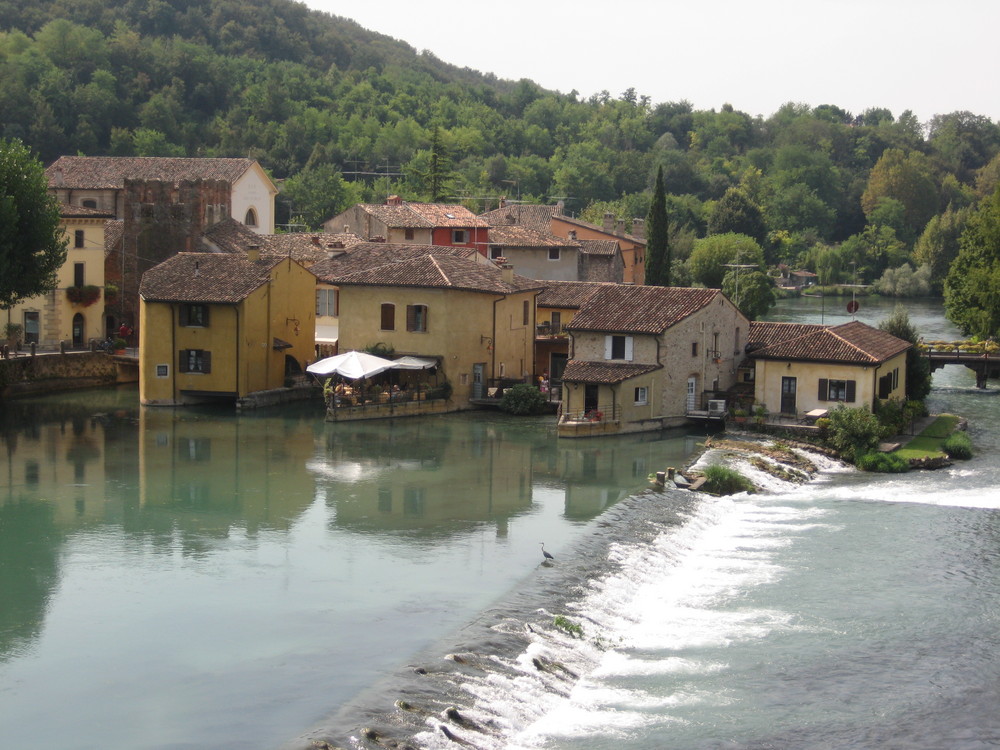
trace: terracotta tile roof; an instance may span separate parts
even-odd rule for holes
[[[620,247],[617,240],[585,240],[579,240],[581,247],[581,252],[590,255],[601,255],[612,256],[620,252]]]
[[[606,284],[601,283],[577,281],[545,281],[545,290],[537,297],[537,306],[557,308],[578,309],[595,293]]]
[[[551,220],[553,215],[561,214],[560,206],[516,204],[486,212],[480,215],[491,227],[495,227],[519,225],[544,233],[551,233]]]
[[[372,268],[338,277],[331,282],[341,286],[348,285],[390,286],[457,289],[496,294],[507,294],[544,288],[543,283],[514,274],[512,282],[505,282],[500,268],[478,263],[473,260],[444,254],[425,255],[409,259],[402,259]]]
[[[460,228],[487,227],[487,222],[481,219],[462,205],[404,202],[399,204],[357,204],[360,210],[368,213],[390,228],[411,228],[416,229],[442,227]]]
[[[763,324],[751,323],[749,339],[752,343],[760,335],[753,330],[759,325],[770,326],[771,330],[763,336],[769,341],[758,348],[748,348],[748,355],[754,359],[771,359],[852,363],[857,364],[879,364],[907,350],[912,344],[857,320],[832,327],[786,324],[802,330],[798,331],[774,328],[778,324],[768,323]],[[781,338],[781,333],[788,333],[787,337]]]
[[[182,252],[149,270],[143,274],[140,286],[140,294],[146,301],[177,302],[235,303],[240,301],[268,280],[271,269],[282,262],[282,258],[264,257],[254,263],[242,255],[223,253],[196,253]]]
[[[105,253],[107,254],[121,249],[121,244],[124,234],[124,224],[123,220],[110,220],[105,223]]]
[[[359,242],[345,248],[346,252],[338,256],[317,262],[309,268],[318,278],[328,283],[335,283],[341,277],[396,262],[410,260],[431,254],[452,256],[462,258],[472,258],[476,253],[475,249],[461,247],[374,242]]]
[[[360,243],[360,238],[353,234],[309,233],[292,233],[268,235],[257,234],[235,219],[229,218],[215,224],[203,232],[202,236],[206,246],[206,251],[245,254],[249,247],[257,245],[263,255],[271,256],[290,257],[307,266],[328,258],[331,252],[335,252]]]
[[[628,363],[569,360],[562,376],[563,381],[605,384],[613,384],[620,383],[630,378],[642,375],[661,368],[663,366],[656,364],[636,364]]]
[[[61,218],[102,218],[113,219],[114,215],[112,212],[99,209],[60,203],[59,205]]]
[[[558,237],[547,232],[541,232],[525,226],[517,225],[494,226],[489,229],[489,244],[519,248],[572,248],[576,249],[581,247],[581,242]]]
[[[756,345],[756,348],[782,342],[799,337],[805,334],[823,330],[825,326],[817,324],[803,324],[762,321],[752,321],[748,331],[748,346]]]
[[[403,204],[412,210],[436,227],[451,227],[456,228],[479,227],[487,227],[489,223],[478,217],[462,205],[407,202]]]
[[[603,226],[590,223],[573,217],[563,215],[558,217],[559,220],[566,223],[602,233],[609,237],[615,237],[619,236],[635,244],[645,247],[647,242],[646,238],[631,234],[625,233],[618,235],[614,232],[608,232]]]
[[[74,189],[121,189],[126,179],[160,180],[170,182],[201,179],[223,180],[233,183],[254,165],[254,160],[246,158],[183,158],[161,157],[100,157],[62,156],[45,170],[51,188],[64,187]]]
[[[599,290],[586,301],[567,328],[573,330],[607,331],[658,334],[714,301],[721,290],[650,286],[639,286],[611,284]]]

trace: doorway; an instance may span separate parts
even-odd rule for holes
[[[780,410],[782,414],[797,414],[797,408],[796,401],[797,377],[782,377],[781,388],[781,399]]]
[[[472,399],[482,399],[484,396],[484,381],[485,363],[473,363]]]
[[[687,379],[686,402],[686,410],[688,413],[692,412],[696,409],[697,383],[697,377],[690,377]]]
[[[72,323],[72,344],[73,348],[82,348],[84,345],[84,339],[85,323],[84,318],[81,313],[77,313],[73,316]]]

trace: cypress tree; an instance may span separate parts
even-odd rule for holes
[[[669,286],[671,273],[671,253],[668,234],[668,223],[662,166],[660,166],[657,173],[651,205],[646,221],[646,250],[645,285]]]

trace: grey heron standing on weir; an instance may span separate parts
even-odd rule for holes
[[[545,560],[554,560],[553,555],[548,552],[544,550],[544,542],[540,542],[541,548],[542,553]]]

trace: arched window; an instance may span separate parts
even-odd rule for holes
[[[255,209],[251,208],[247,210],[244,221],[245,226],[254,227],[258,226],[257,215]]]

